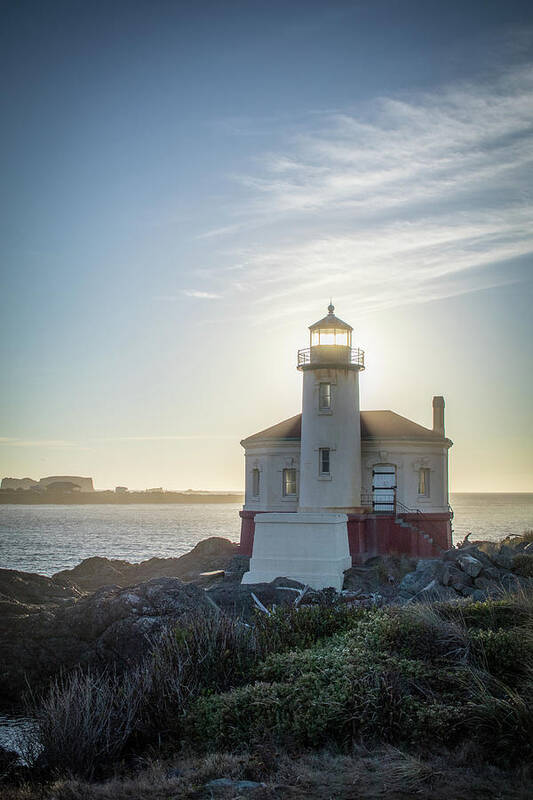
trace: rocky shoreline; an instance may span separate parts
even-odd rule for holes
[[[228,540],[216,537],[202,541],[189,553],[179,558],[162,559],[154,558],[138,564],[96,557],[85,560],[72,570],[64,570],[51,577],[11,570],[0,570],[0,648],[3,656],[0,677],[0,698],[4,705],[16,701],[28,686],[37,691],[55,675],[79,665],[95,667],[113,664],[119,669],[145,654],[163,629],[191,611],[216,608],[225,613],[250,619],[258,604],[253,595],[267,608],[286,604],[348,604],[363,607],[424,601],[481,600],[517,590],[533,588],[533,541],[527,536],[511,537],[501,542],[467,542],[444,553],[441,558],[413,560],[405,557],[377,557],[346,571],[343,591],[338,594],[333,590],[314,591],[282,576],[269,584],[241,586],[240,579],[248,564],[248,558],[239,555],[237,546]]]

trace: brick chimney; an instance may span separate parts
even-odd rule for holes
[[[444,414],[444,410],[445,406],[444,397],[440,396],[433,396],[433,431],[443,436],[445,435]]]

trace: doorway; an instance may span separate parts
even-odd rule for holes
[[[373,512],[383,512],[391,514],[395,513],[396,499],[396,467],[393,465],[375,465],[372,474],[372,486]]]

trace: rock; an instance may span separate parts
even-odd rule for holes
[[[465,554],[460,556],[457,560],[458,564],[465,573],[473,578],[477,577],[480,573],[483,567],[482,563],[476,558],[469,554]]]
[[[360,591],[365,594],[379,593],[386,598],[393,598],[397,593],[400,582],[405,575],[415,570],[416,566],[416,560],[405,556],[376,556],[366,560],[364,564],[357,564],[344,572],[343,589],[349,591]]]
[[[501,591],[501,584],[499,581],[495,580],[484,574],[483,574],[474,579],[474,585],[475,589],[482,591],[485,596],[497,596]]]
[[[79,664],[92,665],[116,664],[118,668],[130,665],[148,651],[154,638],[167,626],[178,620],[185,614],[199,609],[209,613],[211,608],[202,590],[192,584],[186,584],[176,578],[157,578],[129,588],[106,587],[73,603],[34,614],[0,619],[0,649],[2,653],[2,666],[0,674],[0,695],[9,696],[24,689],[28,682],[35,690],[61,669],[68,670]]]
[[[500,581],[502,574],[502,570],[495,566],[490,566],[488,567],[484,567],[483,571],[483,575],[491,579],[496,581]]]
[[[475,546],[478,551],[485,554],[490,560],[499,552],[500,548],[500,543],[491,541],[483,541],[479,542],[475,542]]]
[[[533,554],[533,541],[528,543],[527,543],[525,547],[523,552],[529,554]]]
[[[521,588],[521,584],[520,577],[511,573],[507,573],[502,575],[501,582],[502,586],[506,591],[513,592],[517,591]]]
[[[444,564],[441,576],[441,582],[444,586],[452,588],[460,592],[464,587],[472,584],[472,580],[470,576],[453,563],[448,562]]]
[[[40,606],[45,605],[54,606],[75,600],[82,596],[83,592],[68,580],[58,580],[34,573],[28,573],[14,570],[0,569],[0,596],[3,602],[11,602],[15,605],[30,606]]]
[[[409,597],[415,595],[427,587],[433,579],[438,579],[443,567],[441,561],[437,559],[420,559],[417,563],[416,570],[404,576],[400,584],[399,590],[401,595]]]
[[[493,563],[502,568],[508,570],[510,570],[512,567],[514,552],[510,547],[506,545],[502,545],[498,553],[495,554],[492,558]]]
[[[445,561],[456,561],[460,554],[461,554],[461,550],[454,547],[447,550],[442,554],[442,559]]]
[[[443,602],[457,599],[457,593],[453,588],[441,585],[436,579],[434,579],[416,595],[416,598],[421,600],[436,601]]]
[[[274,605],[293,605],[301,590],[305,588],[303,584],[285,577],[279,577],[270,583],[252,584],[242,584],[226,582],[221,583],[205,591],[207,595],[216,605],[219,609],[232,616],[242,616],[249,621],[254,615],[256,606],[252,596],[252,592],[267,607]]]
[[[72,569],[59,572],[53,576],[54,580],[70,580],[85,591],[94,591],[104,586],[112,584],[123,587],[159,577],[177,577],[185,581],[198,580],[201,573],[219,570],[225,570],[238,550],[238,546],[229,540],[221,537],[211,537],[198,543],[189,553],[177,558],[154,558],[135,564],[125,561],[96,557],[86,559]]]
[[[224,580],[232,582],[240,582],[245,572],[249,571],[250,556],[238,555],[234,555],[227,564],[225,571]]]

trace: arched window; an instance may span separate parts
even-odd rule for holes
[[[430,469],[426,467],[421,467],[418,472],[418,496],[430,497]]]

